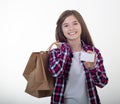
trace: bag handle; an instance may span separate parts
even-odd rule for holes
[[[49,52],[51,50],[52,46],[56,44],[57,43],[59,42],[57,41],[55,42],[53,42],[49,47],[47,50]]]

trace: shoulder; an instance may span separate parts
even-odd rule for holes
[[[52,52],[56,53],[57,51],[57,53],[62,52],[66,52],[64,51],[71,52],[71,48],[70,47],[67,43],[63,42],[62,41],[61,46],[60,48],[55,48],[50,51],[50,54]]]
[[[93,46],[86,44],[82,41],[82,46],[85,51],[91,50],[92,51],[97,52],[95,53],[99,53],[99,49],[94,46]]]
[[[86,46],[88,51],[89,50],[90,50],[98,54],[100,53],[100,51],[97,47],[89,45]]]

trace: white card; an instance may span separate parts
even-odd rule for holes
[[[93,54],[85,52],[81,52],[81,55],[80,60],[83,61],[90,62],[94,62],[94,60],[95,54]]]

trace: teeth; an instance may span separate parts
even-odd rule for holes
[[[75,34],[75,32],[71,32],[68,34],[73,35]]]

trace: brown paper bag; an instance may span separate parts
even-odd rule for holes
[[[54,85],[54,80],[50,73],[48,69],[48,66],[49,62],[48,64],[49,56],[49,51],[54,43],[49,47],[48,51],[33,52],[30,57],[27,64],[25,69],[23,73],[23,75],[26,79],[27,81],[27,85],[25,91],[27,93],[33,96],[38,97],[38,98],[51,96],[53,91]]]

